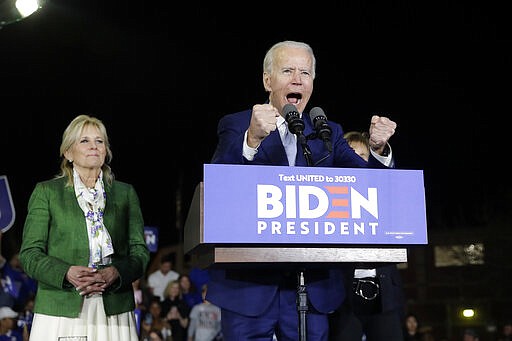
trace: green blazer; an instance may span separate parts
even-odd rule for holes
[[[65,186],[67,178],[58,178],[38,183],[31,195],[28,205],[28,212],[24,226],[22,243],[20,251],[20,260],[26,273],[39,282],[33,311],[43,314],[68,317],[79,317],[83,298],[65,278],[67,272],[70,266],[75,265],[87,266],[89,261],[89,246],[86,223],[83,212],[79,206],[72,186]],[[115,180],[111,186],[106,185],[106,205],[104,215],[104,223],[112,239],[114,251],[111,264],[119,271],[120,277],[112,286],[103,293],[104,308],[107,315],[113,315],[134,310],[135,306],[132,282],[144,275],[150,258],[144,235],[144,225],[138,197],[132,185]]]

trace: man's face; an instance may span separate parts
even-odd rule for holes
[[[170,262],[162,262],[160,266],[160,270],[163,274],[167,274],[171,269],[172,267],[172,263]]]
[[[265,90],[270,93],[270,104],[277,108],[282,115],[282,110],[285,105],[289,103],[295,105],[299,112],[303,112],[313,92],[313,61],[310,55],[304,48],[281,47],[276,53],[271,74],[264,73],[263,79]]]

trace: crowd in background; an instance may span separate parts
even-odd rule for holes
[[[220,320],[221,316],[219,308],[205,300],[208,278],[207,271],[196,268],[192,269],[186,273],[179,273],[173,269],[174,262],[171,254],[160,257],[159,268],[134,283],[134,295],[136,303],[136,317],[141,341],[205,341],[222,340]]]
[[[1,242],[3,233],[0,230],[0,329],[0,341],[28,341],[33,315],[34,300],[37,288],[37,282],[28,276],[24,272],[19,259],[19,254],[15,253],[7,259],[3,255],[1,251]]]
[[[149,273],[133,283],[136,306],[135,312],[140,340],[145,341],[223,341],[220,324],[221,314],[219,308],[205,300],[208,280],[208,271],[192,267],[188,272],[179,273],[175,270],[172,255],[163,255],[158,262],[158,269]],[[7,259],[0,253],[0,341],[28,341],[30,333],[37,283],[24,273],[17,252]],[[465,329],[462,334],[451,339],[434,337],[433,330],[428,326],[421,325],[420,320],[414,313],[407,313],[403,324],[405,341],[487,341],[481,337],[475,329]],[[512,341],[512,323],[504,323],[498,331],[495,339],[488,341]]]
[[[173,261],[171,256],[163,256],[160,260],[158,269],[133,283],[136,306],[135,312],[139,336],[141,341],[204,341],[223,340],[220,331],[220,309],[204,300],[206,294],[208,277],[206,271],[194,268],[186,273],[178,273],[173,268]],[[17,252],[8,259],[4,258],[0,249],[0,341],[28,341],[33,315],[34,300],[37,290],[37,282],[28,276],[24,272]],[[0,231],[0,245],[2,234]]]

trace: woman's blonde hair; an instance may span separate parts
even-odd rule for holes
[[[171,287],[173,286],[177,286],[179,294],[178,295],[179,298],[182,298],[182,293],[180,284],[178,280],[171,280],[167,285],[164,291],[164,298],[169,298],[169,292]]]
[[[74,118],[67,127],[63,133],[62,140],[60,147],[60,155],[62,159],[60,166],[60,173],[56,176],[57,178],[66,177],[67,181],[66,186],[73,186],[73,164],[65,158],[64,154],[80,139],[82,132],[85,127],[92,126],[97,128],[101,134],[106,148],[106,156],[104,164],[102,165],[103,179],[109,185],[111,185],[114,179],[114,175],[109,164],[112,159],[112,152],[110,147],[106,128],[102,121],[94,117],[83,114]]]

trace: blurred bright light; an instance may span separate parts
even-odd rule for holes
[[[23,18],[28,16],[37,11],[39,7],[39,3],[38,0],[17,0],[15,4],[16,7],[20,14]]]
[[[43,7],[48,0],[0,0],[0,30],[6,25],[18,22],[32,15]]]
[[[472,309],[468,308],[469,309],[463,309],[462,314],[465,318],[470,318],[474,317],[475,313],[476,312]]]

